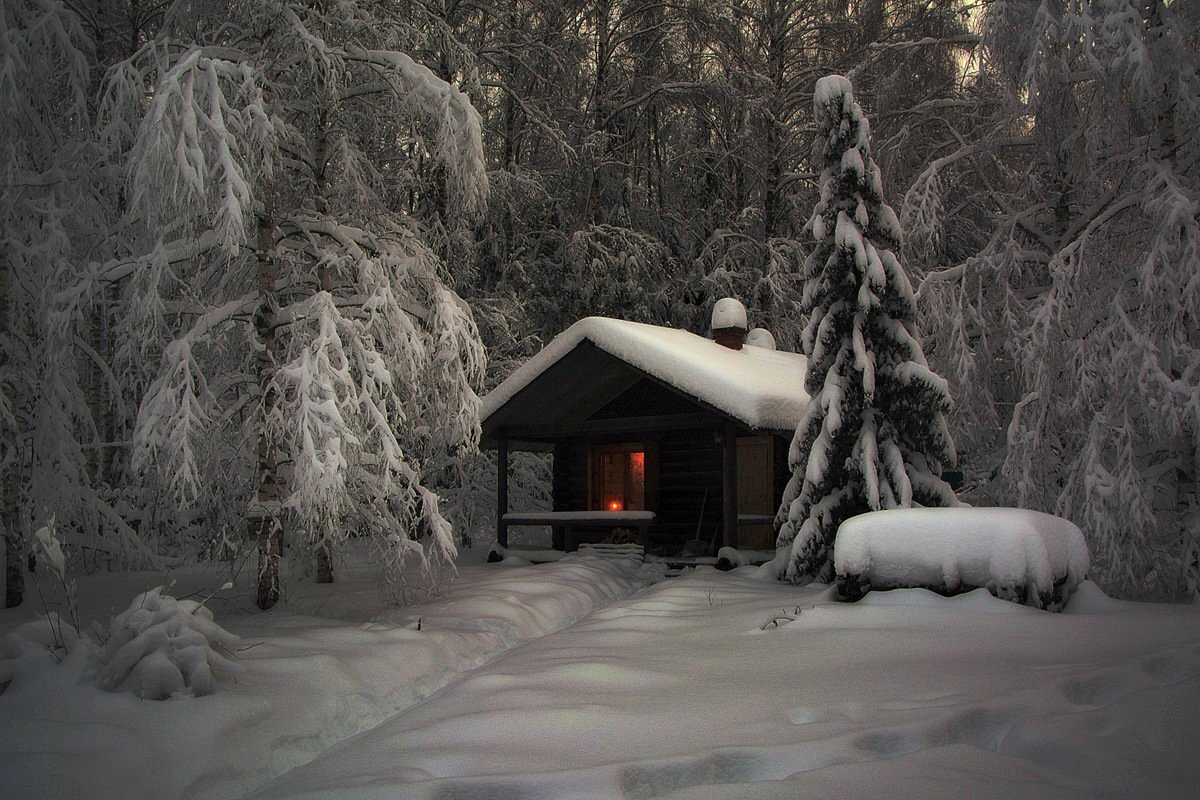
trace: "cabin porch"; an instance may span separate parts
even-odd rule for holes
[[[497,544],[509,547],[509,527],[540,526],[550,531],[544,542],[556,551],[571,552],[583,543],[638,543],[649,556],[672,559],[713,558],[721,547],[766,551],[774,549],[773,518],[786,477],[786,438],[780,435],[756,433],[719,419],[708,427],[659,430],[629,430],[602,437],[572,436],[549,442],[516,441],[497,436]],[[553,511],[511,509],[508,497],[508,456],[511,449],[543,450],[553,453]]]

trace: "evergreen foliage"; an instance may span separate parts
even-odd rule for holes
[[[821,162],[820,197],[808,225],[816,245],[805,263],[801,310],[807,320],[801,339],[809,361],[805,387],[813,398],[798,427],[788,456],[792,473],[776,520],[780,527],[777,547],[787,549],[786,578],[797,583],[826,572],[833,539],[840,522],[864,511],[925,505],[943,506],[957,503],[951,488],[940,478],[941,467],[955,460],[954,446],[943,415],[951,406],[946,382],[929,369],[918,339],[915,304],[908,279],[896,255],[901,241],[899,222],[883,197],[879,170],[871,156],[869,123],[855,99],[850,81],[839,75],[818,80],[813,103],[818,132],[815,146]]]

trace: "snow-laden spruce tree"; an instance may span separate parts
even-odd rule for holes
[[[777,568],[789,581],[800,582],[824,573],[837,527],[847,518],[865,511],[921,505],[956,505],[954,493],[940,477],[941,467],[955,460],[954,446],[943,416],[951,404],[945,381],[929,369],[916,334],[914,299],[909,281],[896,255],[902,236],[896,215],[884,201],[878,168],[871,157],[869,124],[854,97],[850,81],[839,75],[819,79],[812,102],[818,131],[813,157],[821,161],[820,197],[809,223],[816,247],[805,261],[801,310],[807,318],[801,341],[809,363],[805,386],[813,399],[797,429],[788,457],[792,473],[776,521],[779,527]]]
[[[130,215],[140,224],[142,254],[95,266],[96,282],[120,283],[123,303],[118,368],[132,385],[144,385],[134,437],[133,467],[191,516],[212,525],[244,518],[259,549],[258,605],[269,608],[278,598],[283,523],[296,552],[316,557],[319,578],[331,579],[335,546],[350,535],[368,536],[379,549],[389,592],[400,593],[402,566],[414,559],[427,577],[454,558],[450,529],[423,477],[423,459],[435,450],[473,446],[478,430],[476,389],[482,377],[483,354],[471,313],[445,283],[446,268],[428,244],[428,232],[408,213],[421,192],[439,192],[452,218],[469,221],[479,215],[487,196],[479,117],[464,93],[397,49],[414,35],[403,12],[388,4],[352,0],[329,5],[272,0],[251,4],[174,3],[164,31],[111,71],[101,106],[104,140],[128,174]],[[420,185],[418,162],[437,162],[438,186]]]

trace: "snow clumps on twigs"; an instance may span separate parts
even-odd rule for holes
[[[159,700],[183,694],[206,695],[216,691],[218,675],[238,673],[243,669],[223,653],[229,653],[239,640],[215,623],[211,611],[199,601],[180,600],[162,593],[162,587],[157,587],[136,597],[128,609],[113,619],[108,640],[98,652],[96,685],[107,691],[129,691],[142,698]]]

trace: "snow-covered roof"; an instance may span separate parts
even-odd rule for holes
[[[483,421],[585,340],[611,355],[683,393],[725,413],[752,428],[763,430],[794,430],[810,398],[803,386],[807,363],[804,355],[749,346],[736,351],[688,331],[601,317],[588,317],[570,326],[484,398],[480,411]]]

